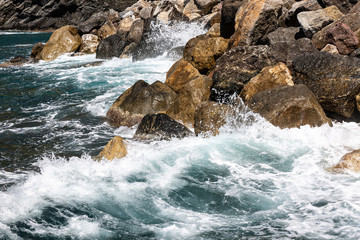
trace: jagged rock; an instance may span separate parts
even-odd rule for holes
[[[319,3],[324,6],[326,7],[335,5],[334,6],[338,7],[339,10],[345,14],[359,1],[357,0],[352,0],[348,1],[340,0],[319,0]]]
[[[338,50],[337,51],[337,47],[331,44],[327,44],[321,51],[322,52],[327,52],[333,54],[339,55],[340,54]]]
[[[304,84],[312,90],[319,101],[324,110],[336,113],[348,118],[352,116],[355,106],[355,97],[360,91],[360,59],[352,58],[345,56],[330,54],[326,52],[319,52],[294,58],[293,65],[295,76],[294,80],[295,84]]]
[[[183,55],[185,60],[189,61],[196,69],[198,69],[200,73],[205,73],[214,67],[216,59],[218,59],[226,50],[228,46],[228,40],[221,37],[210,37],[205,35],[201,35],[189,40],[186,45],[184,51]]]
[[[152,139],[161,140],[169,140],[172,138],[183,138],[194,134],[187,128],[173,119],[167,115],[162,113],[157,114],[148,114],[144,116],[139,125],[133,138],[139,138],[143,140],[148,140]]]
[[[130,58],[130,57],[135,49],[137,45],[137,43],[133,42],[131,43],[125,47],[120,56],[118,57],[122,59],[123,58]]]
[[[123,51],[125,47],[129,44],[129,42],[124,40],[120,35],[114,34],[105,39],[101,40],[96,51],[96,58],[99,59],[110,59],[114,57],[119,57]]]
[[[44,44],[40,42],[36,44],[35,44],[32,49],[31,54],[31,58],[33,58],[39,60],[40,58],[40,54],[43,49],[45,45],[46,44]]]
[[[199,9],[198,8],[194,1],[195,0],[190,0],[185,6],[184,10],[183,11],[183,15],[187,17],[190,21],[192,21],[201,17],[201,10]]]
[[[327,44],[329,43],[327,38],[326,36],[330,29],[332,29],[336,24],[341,23],[345,24],[350,27],[350,28],[354,33],[358,31],[360,31],[360,2],[359,2],[345,15],[336,21],[325,27],[321,30],[314,34],[312,38],[312,41],[316,48],[320,50],[321,49]]]
[[[222,100],[228,95],[232,95],[234,93],[240,93],[243,87],[249,80],[260,72],[264,67],[276,64],[275,60],[273,57],[269,46],[263,45],[257,46],[247,46],[234,48],[228,51],[216,61],[213,77],[213,82],[211,95],[210,99],[215,101]]]
[[[246,102],[253,96],[258,92],[282,85],[287,85],[292,86],[294,85],[290,71],[284,63],[279,63],[275,65],[263,68],[261,72],[250,80],[243,88],[240,94],[241,98]]]
[[[334,173],[343,173],[347,170],[349,170],[355,172],[360,172],[360,150],[355,150],[355,151],[345,154],[341,159],[336,165],[329,168],[327,170]]]
[[[95,35],[91,34],[84,34],[82,37],[82,43],[80,48],[80,52],[88,54],[92,54],[95,53],[98,46],[100,42],[99,38]]]
[[[257,44],[261,44],[266,42],[266,38],[267,34],[273,31],[277,28],[285,25],[285,15],[280,13],[285,12],[283,0],[245,0],[237,11],[235,19],[235,33],[231,36],[229,44],[229,48],[240,46]]]
[[[258,113],[274,125],[283,128],[288,128],[299,127],[303,125],[318,126],[326,123],[331,124],[331,121],[326,116],[323,110],[312,92],[304,85],[297,85],[293,86],[279,86],[259,92],[249,99],[248,105],[253,111]]]
[[[337,20],[343,16],[343,15],[336,6],[333,6],[322,9],[315,11],[310,11],[302,12],[297,15],[297,18],[300,24],[304,31],[305,35],[309,38],[310,38],[317,32],[327,25]]]
[[[167,73],[166,78],[165,84],[166,84],[172,88],[175,92],[180,92],[184,87],[187,83],[197,78],[201,78],[202,79],[203,77],[196,68],[195,68],[187,61],[182,58],[175,63],[174,63]]]
[[[300,12],[309,11],[314,11],[322,9],[322,7],[321,6],[317,0],[302,0],[304,1],[299,1],[292,4],[291,7],[288,12],[286,19],[288,25],[294,26],[298,26],[297,16]]]
[[[50,61],[55,59],[62,54],[76,51],[80,46],[81,44],[81,38],[77,31],[75,27],[71,26],[66,26],[57,30],[53,33],[48,41],[45,45],[43,49],[40,54],[40,59],[47,61]]]
[[[122,19],[119,24],[118,28],[118,32],[119,31],[129,32],[134,21],[135,20],[131,17],[127,17],[123,19]]]
[[[327,32],[326,37],[328,43],[334,44],[337,48],[340,54],[344,54],[345,55],[349,54],[358,48],[359,43],[359,39],[358,38],[350,28],[346,24],[342,23],[337,23]]]
[[[197,7],[198,5],[201,10],[202,15],[203,14],[207,14],[212,10],[214,6],[215,6],[220,2],[217,0],[195,0]]]
[[[221,15],[220,28],[221,37],[228,39],[234,34],[235,30],[235,17],[237,12],[239,8],[242,3],[242,1],[234,0],[224,0],[223,3],[221,11]]]
[[[143,33],[144,27],[144,21],[140,19],[136,19],[132,24],[127,38],[131,42],[139,43],[141,41]]]
[[[103,25],[101,26],[97,33],[100,40],[104,39],[108,37],[117,33],[117,30],[112,22],[108,21]]]
[[[143,80],[139,80],[130,88],[123,93],[112,105],[107,113],[107,116],[111,125],[117,127],[122,126],[126,126],[130,127],[139,123],[145,114],[152,114],[166,111],[174,101],[176,94],[172,89],[165,84],[158,81],[150,85]]]
[[[218,23],[216,23],[208,30],[209,31],[205,34],[211,37],[220,37],[220,24]]]
[[[194,119],[194,129],[196,136],[200,135],[209,136],[211,135],[215,136],[219,134],[219,130],[222,126],[226,124],[226,118],[227,114],[231,111],[231,107],[224,104],[220,104],[216,102],[209,101],[205,101],[198,105],[195,112]]]
[[[90,33],[93,29],[97,29],[105,23],[107,19],[107,15],[103,12],[100,12],[93,14],[91,17],[84,22],[79,24],[79,26],[78,28],[80,33],[83,34]]]
[[[139,14],[141,18],[146,20],[147,19],[152,17],[152,13],[153,9],[150,5],[149,7],[146,7],[142,9],[139,13]]]
[[[119,21],[120,19],[119,12],[114,10],[115,9],[110,9],[109,11],[109,15],[107,19],[107,21],[109,21],[113,23],[115,23]]]
[[[119,136],[116,136],[110,140],[104,148],[95,159],[99,161],[104,158],[110,161],[114,160],[115,159],[119,159],[124,157],[127,155],[127,151],[126,147],[125,140]]]
[[[31,62],[31,59],[27,58],[23,56],[17,56],[13,58],[12,58],[7,62],[0,64],[0,68],[16,66],[21,66],[27,63]]]
[[[278,42],[287,42],[294,41],[298,38],[295,36],[299,35],[300,29],[299,27],[291,27],[287,28],[281,27],[272,32],[267,35],[267,43],[268,41],[270,45],[272,45]]]
[[[350,55],[352,57],[360,58],[360,48],[356,49],[358,50],[353,51]]]

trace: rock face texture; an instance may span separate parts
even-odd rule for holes
[[[343,23],[337,23],[327,32],[326,37],[327,42],[336,46],[340,54],[348,55],[349,54],[355,50],[356,50],[359,44],[359,40],[357,36],[355,34],[350,28],[350,27]]]
[[[122,11],[127,7],[138,1],[136,0],[123,0],[119,1],[113,0],[105,0],[101,1],[97,0],[79,0],[57,1],[53,0],[45,1],[21,0],[2,0],[0,6],[0,29],[30,29],[28,30],[59,28],[68,25],[80,26],[84,22],[88,21],[86,25],[90,26],[92,22],[99,21],[96,25],[100,25],[106,21],[106,17],[98,17],[111,9],[118,11]],[[97,20],[93,15],[98,14]],[[90,28],[87,32],[91,30]]]
[[[96,158],[96,159],[100,161],[103,157],[104,158],[110,161],[116,159],[122,158],[126,156],[127,154],[126,146],[123,138],[119,137],[120,136],[116,136],[111,140],[109,142],[99,154]]]
[[[99,44],[96,51],[96,58],[101,59],[110,59],[114,57],[119,57],[123,51],[125,47],[129,44],[129,42],[124,40],[120,35],[114,34],[102,40]]]
[[[295,84],[303,84],[309,87],[314,94],[325,111],[330,111],[341,115],[347,118],[351,117],[355,108],[355,97],[360,91],[360,59],[331,54],[326,52],[321,52],[297,57],[293,62],[295,76],[294,80]]]
[[[145,140],[155,139],[158,140],[168,140],[172,138],[183,138],[189,136],[193,134],[190,130],[165,114],[160,113],[158,114],[148,114],[144,116],[139,125],[134,136],[135,138],[139,138]]]
[[[248,103],[249,107],[273,124],[281,128],[288,128],[299,127],[303,125],[319,126],[325,123],[332,124],[326,116],[323,110],[312,92],[304,85],[296,85],[294,86],[280,86],[259,92],[251,98]]]
[[[229,39],[234,33],[235,31],[235,17],[238,9],[242,3],[242,1],[234,0],[224,0],[223,3],[221,11],[220,30],[221,37]]]

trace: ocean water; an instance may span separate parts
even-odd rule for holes
[[[166,73],[174,62],[165,55],[133,63],[130,59],[99,61],[92,55],[73,57],[67,54],[54,61],[16,67],[0,69],[0,239],[360,239],[360,174],[350,173],[334,175],[324,169],[334,164],[346,153],[360,147],[360,126],[355,123],[335,123],[333,127],[325,125],[318,128],[280,129],[273,126],[249,110],[239,112],[240,123],[232,119],[222,128],[219,136],[207,138],[188,137],[182,140],[143,142],[132,139],[135,128],[112,128],[106,121],[105,115],[114,100],[137,80],[142,79],[150,83],[157,80],[164,81]],[[45,33],[0,32],[0,63],[18,55],[28,55],[34,43],[47,41],[50,35]],[[155,37],[162,41],[172,42],[173,46],[184,45],[188,39],[204,32],[201,26],[181,24],[162,28]],[[116,134],[127,139],[128,157],[110,162],[94,162],[91,157],[97,155],[105,144]]]

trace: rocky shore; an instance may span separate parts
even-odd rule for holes
[[[165,82],[156,82],[150,85],[145,80],[140,80],[118,97],[107,113],[108,122],[114,127],[139,125],[134,138],[141,139],[169,139],[176,137],[217,135],[221,127],[242,108],[249,108],[280,128],[290,128],[308,125],[314,127],[326,124],[332,125],[334,119],[358,121],[360,106],[360,3],[353,1],[304,0],[300,1],[284,0],[245,0],[241,1],[229,0],[218,1],[210,0],[173,0],[149,1],[141,0],[120,12],[114,7],[105,14],[103,21],[95,21],[97,13],[70,26],[64,26],[55,31],[47,43],[34,46],[31,58],[35,60],[52,60],[65,53],[85,54],[96,53],[96,58],[105,59],[131,57],[136,60],[157,56],[167,51],[175,53],[176,62],[168,71]],[[155,20],[170,24],[174,21],[200,22],[208,29],[207,33],[189,40],[185,46],[173,50],[171,46],[158,48],[148,38],[152,30],[151,25]],[[108,159],[123,157],[126,153],[123,140],[115,136],[99,156]],[[334,166],[333,173],[345,168],[356,171],[360,168],[352,165],[359,165],[359,154],[355,151],[352,157],[344,157],[338,165]],[[113,153],[121,149],[121,155]]]

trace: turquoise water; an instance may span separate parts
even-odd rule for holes
[[[100,62],[93,55],[73,57],[66,55],[54,61],[0,70],[0,239],[356,239],[360,238],[360,198],[359,185],[360,175],[353,173],[334,175],[323,170],[340,160],[341,156],[360,145],[359,125],[354,123],[335,123],[333,127],[310,128],[306,126],[300,129],[280,130],[249,111],[239,112],[238,119],[256,119],[245,125],[231,118],[218,137],[198,138],[193,137],[177,140],[146,143],[132,139],[135,128],[111,128],[106,121],[105,115],[114,100],[137,80],[142,79],[150,83],[157,80],[164,81],[166,72],[175,61],[163,56],[134,63],[129,59],[122,60],[116,59]],[[49,33],[0,32],[0,63],[17,55],[29,55],[33,43],[47,40]],[[102,147],[116,134],[127,138],[128,157],[111,162],[94,162],[91,157],[98,154]],[[198,25],[180,25],[162,32],[162,37],[174,41],[174,45],[184,44],[188,39],[204,31]]]

